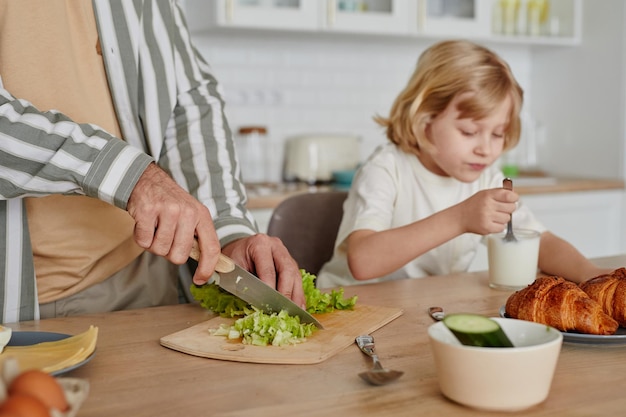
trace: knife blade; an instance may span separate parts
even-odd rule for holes
[[[314,317],[278,291],[268,285],[251,273],[238,265],[231,259],[224,254],[220,254],[215,270],[218,276],[214,281],[219,287],[240,298],[251,305],[268,314],[277,313],[285,309],[290,316],[299,316],[301,323],[312,323],[318,328],[323,329],[322,324]],[[197,241],[194,242],[190,257],[198,262],[200,253]]]

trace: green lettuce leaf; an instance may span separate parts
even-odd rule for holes
[[[201,306],[218,314],[223,317],[236,317],[245,315],[245,310],[250,308],[249,304],[237,297],[222,289],[214,283],[198,286],[192,284],[190,288],[191,293],[195,300],[199,302]]]
[[[329,293],[325,293],[316,288],[315,285],[316,276],[307,272],[303,269],[300,270],[303,280],[303,285],[306,301],[307,311],[312,314],[333,312],[336,308],[338,310],[353,309],[356,303],[358,297],[354,296],[348,299],[344,298],[344,288],[334,289]]]
[[[278,346],[290,345],[304,342],[317,328],[313,323],[306,324],[301,323],[299,317],[289,316],[285,310],[278,313],[267,314],[259,310],[255,309],[245,316],[236,320],[232,326],[222,324],[217,330],[210,330],[211,334],[220,336],[225,336],[231,339],[236,339],[241,338],[244,344],[263,346],[269,345]]]

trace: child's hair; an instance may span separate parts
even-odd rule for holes
[[[445,110],[448,105],[458,94],[473,93],[457,105],[461,117],[479,120],[487,116],[509,96],[512,103],[509,116],[509,122],[504,133],[504,151],[513,148],[519,141],[521,126],[519,115],[523,100],[523,91],[515,79],[507,63],[496,54],[488,49],[468,41],[454,40],[440,42],[425,50],[418,59],[417,66],[407,85],[395,100],[388,118],[377,116],[373,119],[385,128],[389,140],[399,146],[403,151],[416,154],[430,145],[425,135],[425,129],[429,121]]]

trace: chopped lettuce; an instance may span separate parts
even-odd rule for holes
[[[260,346],[272,345],[275,346],[281,346],[301,343],[317,329],[315,325],[311,323],[307,324],[300,323],[299,317],[289,316],[285,310],[278,313],[266,314],[260,310],[254,309],[254,311],[241,318],[237,319],[232,326],[223,324],[217,329],[209,331],[212,335],[225,336],[230,339],[235,339],[242,338],[243,343]]]
[[[316,325],[300,323],[299,316],[290,316],[284,310],[279,313],[267,314],[251,306],[244,301],[222,289],[214,283],[201,286],[191,285],[191,294],[203,307],[212,311],[223,317],[239,317],[232,326],[223,324],[217,329],[211,329],[210,333],[217,336],[224,336],[230,339],[242,338],[243,343],[255,345],[269,345],[280,346],[301,343],[317,329]],[[323,293],[315,287],[316,276],[300,269],[308,312],[314,314],[333,312],[334,310],[353,309],[357,300],[357,295],[346,300],[343,288],[333,290],[329,293]]]

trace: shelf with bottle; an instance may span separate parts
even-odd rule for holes
[[[536,41],[565,42],[575,44],[580,43],[582,34],[582,6],[580,0],[494,0],[491,12],[491,36],[516,39],[527,41]]]
[[[579,44],[581,40],[582,14],[581,0],[420,0],[417,7],[419,34],[434,37],[457,36],[492,41],[516,43],[569,45]]]

